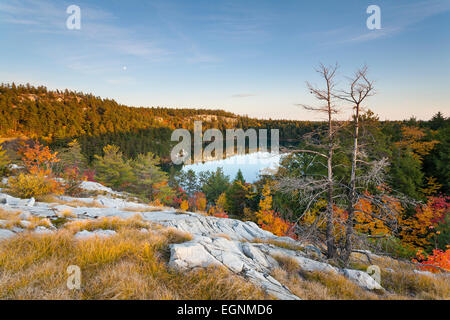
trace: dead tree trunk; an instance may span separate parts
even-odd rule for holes
[[[348,185],[348,216],[345,225],[345,240],[343,250],[341,257],[342,261],[347,265],[353,248],[353,237],[355,221],[355,206],[358,202],[357,189],[357,173],[358,153],[359,123],[361,107],[364,100],[369,96],[373,95],[373,83],[367,79],[367,68],[365,65],[363,68],[357,71],[350,85],[350,90],[347,92],[343,91],[341,95],[338,96],[339,99],[349,102],[353,105],[354,114],[353,115],[353,144],[351,160],[351,172]]]
[[[338,111],[334,104],[335,92],[335,82],[334,80],[338,66],[326,67],[321,64],[317,72],[324,78],[327,87],[323,89],[319,89],[308,83],[307,84],[309,90],[319,101],[323,101],[325,104],[318,107],[314,107],[302,105],[305,109],[327,114],[327,138],[326,153],[322,154],[327,160],[327,180],[326,184],[327,200],[327,206],[325,219],[326,221],[326,234],[327,254],[328,258],[335,258],[337,253],[335,239],[335,217],[333,199],[334,186],[333,167],[334,133],[335,134],[333,115],[337,113]]]

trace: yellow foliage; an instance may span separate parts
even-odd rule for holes
[[[61,184],[55,180],[39,174],[35,175],[31,174],[26,174],[22,173],[17,176],[10,178],[7,189],[10,194],[17,197],[23,198],[27,198],[41,196],[51,194],[62,194],[64,190]]]
[[[272,199],[270,185],[267,183],[266,183],[263,188],[262,194],[262,198],[259,203],[260,211],[268,211],[272,209]]]
[[[426,205],[417,208],[417,212],[414,216],[405,218],[400,218],[400,222],[403,228],[400,233],[403,242],[410,245],[423,248],[431,244],[430,240],[435,234],[435,221],[445,212],[445,208],[440,208],[432,205],[433,203],[431,199]]]
[[[385,222],[381,218],[381,214],[379,209],[373,206],[369,199],[360,199],[355,208],[355,216],[357,223],[354,228],[359,232],[374,235],[390,235],[390,229],[386,226]],[[386,196],[382,200],[385,207],[390,209],[391,212],[395,212],[399,215],[403,210],[403,209],[399,201],[391,197]],[[371,196],[368,194],[366,195],[369,197]]]
[[[417,127],[413,127],[405,126],[401,128],[402,134],[402,141],[395,143],[399,147],[406,148],[410,148],[413,152],[414,157],[421,162],[425,155],[429,154],[430,152],[439,141],[435,140],[429,141],[423,141],[426,135],[423,129]]]
[[[180,209],[183,211],[187,211],[189,208],[189,204],[187,200],[183,200],[181,204],[180,205]]]
[[[226,194],[224,191],[219,197],[217,200],[216,205],[219,208],[223,210],[224,210],[224,207],[225,209],[227,199],[226,198]]]
[[[427,177],[427,186],[421,190],[425,195],[430,196],[437,193],[442,187],[442,186],[443,185],[438,183],[436,178],[432,177]]]

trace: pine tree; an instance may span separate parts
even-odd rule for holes
[[[201,188],[206,197],[207,201],[212,204],[217,202],[219,196],[225,192],[228,188],[230,184],[229,177],[224,174],[222,168],[219,167],[215,172],[204,172],[200,174],[200,179]]]
[[[122,188],[135,182],[135,177],[133,173],[132,168],[129,162],[124,159],[123,154],[119,151],[119,147],[112,145],[108,145],[103,148],[104,156],[95,155],[95,159],[94,166],[96,172],[95,176],[97,180],[103,183],[108,186],[118,189]]]
[[[181,172],[179,178],[179,184],[188,195],[189,197],[193,197],[195,193],[199,191],[200,189],[198,178],[195,172],[191,169],[189,169],[189,170],[185,172]]]
[[[81,172],[87,169],[87,161],[85,157],[81,151],[81,146],[78,141],[75,139],[68,143],[67,147],[63,148],[64,149],[59,150],[58,154],[60,161],[58,165],[57,171],[62,171],[68,168],[76,168]]]
[[[245,183],[245,178],[244,180],[243,174],[240,168],[237,173],[234,181],[240,181],[241,183]]]
[[[168,178],[167,174],[158,167],[160,160],[157,156],[150,152],[146,154],[139,154],[136,159],[131,162],[132,171],[135,177],[135,182],[133,185],[133,189],[136,193],[145,197],[150,200],[154,200],[156,189],[155,191],[155,186],[159,186],[163,184],[168,182]]]

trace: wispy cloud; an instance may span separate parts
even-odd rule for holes
[[[433,16],[450,11],[450,1],[446,0],[435,0],[431,1],[427,1],[395,6],[387,10],[382,10],[382,18],[384,12],[387,12],[384,23],[386,26],[379,30],[373,30],[350,38],[348,41],[353,42],[358,42],[367,41],[380,38],[392,36],[406,31],[418,23]]]
[[[349,25],[329,30],[325,30],[308,34],[311,37],[320,37],[324,39],[324,44],[356,43],[391,37],[410,30],[419,23],[434,16],[445,13],[450,11],[450,1],[446,0],[431,0],[405,4],[401,5],[380,5],[381,11],[381,22],[382,28],[378,30],[359,29],[354,26]]]
[[[94,47],[100,47],[116,53],[150,59],[160,59],[169,55],[169,51],[160,47],[157,43],[137,37],[132,30],[124,27],[120,27],[115,24],[117,18],[110,12],[100,9],[83,5],[81,8],[81,15],[82,19],[80,32],[75,33],[81,40]],[[29,26],[33,32],[58,34],[65,34],[67,31],[65,23],[68,16],[65,10],[70,4],[61,2],[57,3],[46,0],[37,1],[33,0],[25,0],[19,1],[5,0],[0,5],[0,17],[3,23],[21,25],[25,27]]]

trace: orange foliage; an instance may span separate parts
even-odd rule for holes
[[[441,222],[449,210],[448,204],[447,200],[436,197],[430,197],[426,205],[417,207],[415,215],[405,219],[401,218],[400,222],[403,228],[400,234],[402,238],[402,241],[413,246],[422,248],[431,245],[430,239],[435,236],[436,231],[435,228],[438,223]]]
[[[296,240],[296,235],[292,232],[293,223],[288,222],[288,221],[281,218],[278,213],[276,213],[272,210],[267,211],[260,211],[256,213],[258,218],[258,223],[262,229],[271,232],[275,235],[280,236],[288,236]]]
[[[429,271],[435,273],[441,272],[442,270],[430,266],[436,266],[450,272],[450,249],[445,251],[438,249],[434,249],[432,255],[425,255],[421,249],[416,253],[417,259],[413,259],[412,261],[417,263],[421,263],[423,265],[420,267],[422,270]],[[450,245],[447,245],[448,249],[450,246]]]
[[[48,146],[43,146],[37,142],[35,142],[33,147],[25,146],[21,151],[23,156],[22,160],[24,164],[30,173],[33,174],[45,176],[52,176],[52,165],[60,161],[57,157],[57,152],[52,153]]]
[[[272,198],[271,194],[270,185],[266,184],[263,189],[262,195],[263,196],[259,203],[260,211],[256,213],[257,218],[257,222],[262,229],[269,231],[278,236],[287,236],[291,237],[295,239],[296,237],[294,233],[292,232],[293,224],[281,218],[278,213],[276,213],[271,209],[272,205]]]
[[[191,208],[195,208],[196,210],[201,212],[205,212],[207,203],[206,197],[204,193],[200,192],[195,192],[193,197],[190,199],[189,200],[189,205]]]
[[[366,198],[359,200],[355,207],[355,216],[357,224],[355,225],[355,229],[359,232],[374,235],[388,235],[391,231],[389,227],[385,224],[384,220],[381,216],[380,210],[370,202],[371,197],[369,193],[366,193]],[[397,199],[388,196],[384,196],[381,201],[383,202],[383,206],[391,212],[399,215],[403,210],[401,203]]]
[[[229,217],[224,211],[219,209],[219,211],[217,207],[211,207],[208,212],[209,215],[220,218],[229,218]]]
[[[229,217],[226,213],[224,207],[225,209],[226,201],[226,196],[225,192],[221,194],[217,200],[215,206],[211,206],[208,211],[208,214],[215,217],[224,218],[229,218]]]
[[[429,141],[421,141],[425,138],[426,134],[423,129],[417,127],[413,127],[405,126],[401,128],[402,134],[402,141],[395,143],[399,147],[406,148],[410,148],[413,152],[414,156],[417,160],[422,161],[422,157],[430,153],[430,152],[439,141],[435,140]]]
[[[57,153],[52,153],[49,148],[36,142],[32,147],[26,146],[20,150],[23,156],[22,160],[28,171],[27,175],[23,173],[16,177],[13,177],[9,182],[9,191],[16,196],[28,198],[34,196],[39,196],[53,193],[56,194],[62,194],[64,191],[62,184],[54,178],[52,167],[53,164],[60,160],[56,157]]]
[[[187,200],[183,200],[180,205],[180,209],[183,211],[187,211],[189,209],[189,205]]]

